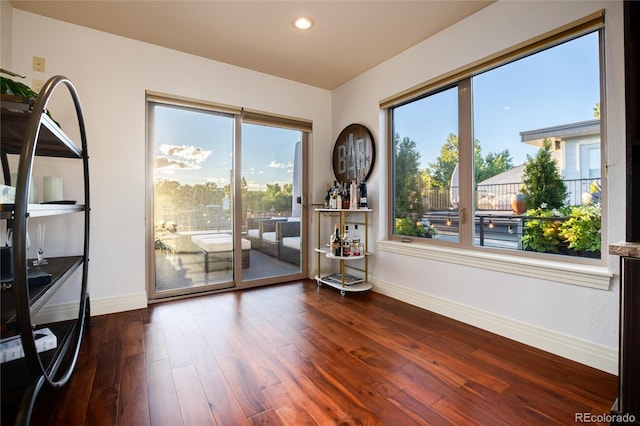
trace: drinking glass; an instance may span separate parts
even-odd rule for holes
[[[48,263],[46,259],[44,259],[43,255],[44,251],[45,231],[46,228],[44,223],[39,223],[37,226],[37,260],[33,262],[35,266],[44,265]]]

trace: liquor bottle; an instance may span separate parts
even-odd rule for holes
[[[339,225],[335,223],[335,230],[333,235],[332,236],[331,241],[331,245],[332,251],[334,255],[340,257],[342,252],[342,242],[340,234]]]
[[[357,209],[358,207],[358,191],[355,179],[351,182],[349,191],[350,195],[350,208],[353,209]]]
[[[332,188],[331,186],[330,195],[330,203],[329,208],[332,209],[337,209],[337,204],[336,206],[337,200],[337,182],[335,179]]]
[[[353,236],[351,240],[351,255],[356,256],[360,256],[361,252],[360,251],[360,237],[358,231],[358,226],[356,223]]]
[[[350,188],[345,184],[344,183],[343,198],[343,203],[342,208],[345,209],[349,209],[350,207],[350,191],[349,193]]]
[[[358,204],[359,208],[366,208],[368,207],[367,194],[367,188],[365,180],[363,179],[360,184],[360,195],[359,202]]]
[[[336,209],[341,209],[342,207],[342,194],[341,185],[338,185],[336,188]]]
[[[344,234],[342,238],[342,256],[346,257],[350,256],[351,243],[351,239],[349,235],[349,229],[348,225],[345,225],[345,230]]]

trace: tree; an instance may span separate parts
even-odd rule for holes
[[[397,133],[394,139],[394,161],[395,166],[394,170],[395,200],[395,211],[400,214],[411,213],[422,213],[424,209],[422,201],[421,182],[419,167],[420,161],[420,154],[416,148],[416,142],[405,136],[401,141],[400,137]]]
[[[458,147],[458,139],[457,135],[450,133],[440,150],[440,156],[437,158],[435,163],[429,163],[427,171],[431,177],[431,181],[433,186],[444,188],[449,187],[452,174],[459,160]]]
[[[476,161],[475,168],[475,180],[476,184],[512,168],[513,168],[513,161],[508,148],[499,153],[490,153],[480,162]]]
[[[546,207],[552,209],[562,207],[567,196],[567,188],[558,171],[557,166],[557,161],[551,157],[551,143],[549,139],[544,139],[542,148],[538,152],[534,158],[527,156],[528,160],[523,173],[523,188],[522,192],[525,198],[525,205],[527,209],[534,209],[546,205]]]
[[[266,192],[261,193],[261,197],[259,203],[259,209],[265,211],[273,209],[278,212],[285,212],[291,210],[292,202],[292,184],[288,183],[281,186],[278,182],[271,184],[267,184]]]
[[[458,141],[457,135],[450,133],[445,142],[441,147],[440,154],[435,163],[430,163],[427,171],[431,178],[432,185],[443,188],[449,187],[452,174],[459,160]],[[474,177],[476,184],[505,171],[513,167],[513,161],[508,148],[499,153],[489,153],[483,159],[481,146],[479,140],[474,140]]]

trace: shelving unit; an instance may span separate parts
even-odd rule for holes
[[[314,277],[318,285],[326,285],[340,290],[341,295],[345,296],[347,292],[360,292],[370,290],[372,286],[368,279],[368,257],[371,253],[368,250],[368,242],[369,213],[373,210],[369,209],[316,209],[317,219],[317,236],[318,242],[315,251],[317,254],[318,274]],[[341,235],[344,233],[344,226],[354,224],[363,225],[364,231],[363,239],[364,245],[364,250],[362,254],[358,256],[335,256],[331,251],[329,247],[323,247],[322,242],[322,220],[324,216],[339,216],[339,227]],[[326,275],[322,275],[322,258],[324,257],[333,261],[339,260],[340,264],[340,268],[339,273],[329,273]],[[363,221],[355,221],[352,216],[362,216]],[[351,271],[355,271],[355,275],[350,274]],[[364,263],[363,267],[358,265]]]
[[[6,221],[6,227],[13,230],[12,244],[13,270],[12,280],[1,292],[0,334],[3,340],[18,336],[25,356],[1,364],[2,382],[2,423],[9,421],[19,424],[28,424],[39,393],[44,387],[59,388],[65,385],[73,373],[78,357],[83,331],[90,317],[90,305],[87,290],[89,235],[89,176],[87,146],[83,114],[77,92],[71,81],[62,76],[55,76],[47,81],[36,99],[27,99],[3,94],[1,100],[1,157],[4,182],[16,187],[15,202],[10,204],[0,204],[0,219]],[[77,183],[83,187],[84,199],[82,204],[74,204],[62,200],[58,203],[28,204],[35,157],[52,157],[78,159],[82,165],[83,181]],[[28,259],[28,227],[30,219],[37,218],[44,223],[52,216],[83,214],[83,228],[67,230],[67,234],[82,237],[82,252],[69,256],[47,257],[47,265],[34,266],[33,259]],[[71,277],[81,273],[80,291],[77,296],[78,314],[73,319],[34,326],[37,314]],[[47,115],[47,105],[55,90],[61,86],[66,87],[71,97],[77,118],[81,142],[79,146]],[[56,348],[39,352],[33,334],[45,328],[49,329],[56,335]],[[8,155],[19,155],[16,182],[11,182]],[[28,279],[35,270],[50,275],[50,282],[36,284]]]

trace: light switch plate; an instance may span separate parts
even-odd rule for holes
[[[40,72],[45,72],[46,62],[45,58],[41,57],[33,56],[33,71]]]

